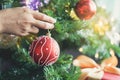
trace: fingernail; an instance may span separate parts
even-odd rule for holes
[[[53,29],[54,27],[54,25],[50,23],[45,23],[45,24],[44,28],[47,29]]]
[[[50,29],[54,28],[54,25],[53,24],[49,24],[48,26]]]
[[[56,23],[57,20],[55,19],[53,19],[53,23]]]

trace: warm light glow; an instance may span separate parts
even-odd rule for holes
[[[99,20],[98,25],[99,27],[103,27],[104,23],[103,25],[103,21]]]
[[[110,55],[113,56],[114,56],[115,52],[114,54],[114,50],[110,49]]]
[[[79,51],[82,52],[83,52],[83,48],[79,48]]]
[[[96,59],[100,58],[99,57],[99,53],[96,53],[95,56]]]
[[[94,29],[95,33],[98,33],[100,35],[105,35],[106,32],[110,30],[110,26],[107,19],[103,17],[100,17],[98,21],[94,21],[97,22],[92,25],[94,25]]]

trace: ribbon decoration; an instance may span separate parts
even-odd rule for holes
[[[93,80],[93,79],[96,80],[101,80],[105,72],[113,74],[118,75],[120,76],[120,68],[118,68],[116,67],[118,63],[117,57],[113,54],[115,53],[113,53],[112,52],[111,57],[107,58],[108,59],[103,60],[101,64],[97,64],[94,60],[84,55],[81,55],[76,58],[73,62],[73,65],[78,66],[81,68],[81,72],[82,72],[80,76],[79,80],[85,80],[89,78]]]

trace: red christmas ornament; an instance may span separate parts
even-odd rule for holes
[[[42,66],[46,65],[50,65],[56,62],[58,58],[60,53],[60,49],[58,44],[52,37],[48,36],[42,36],[32,42],[31,46],[30,47],[30,55],[36,63]]]
[[[96,12],[96,7],[95,3],[91,0],[81,0],[76,4],[75,11],[78,17],[82,20],[87,20],[91,18]]]

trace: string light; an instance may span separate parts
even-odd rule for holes
[[[96,59],[100,58],[99,57],[99,53],[96,53],[95,56]]]
[[[83,48],[79,48],[79,51],[82,52],[83,52]]]

